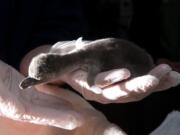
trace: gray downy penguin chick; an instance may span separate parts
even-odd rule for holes
[[[94,82],[95,78],[98,73],[120,68],[128,68],[131,73],[131,78],[139,76],[144,75],[150,71],[154,67],[153,61],[150,55],[144,50],[140,48],[132,42],[125,40],[113,38],[109,38],[101,39],[93,41],[82,41],[82,38],[80,38],[76,41],[66,42],[59,42],[54,45],[48,53],[40,54],[32,59],[29,68],[28,72],[29,76],[23,80],[20,84],[20,89],[24,89],[31,86],[57,80],[63,75],[69,72],[74,71],[78,69],[84,69],[88,72],[88,76],[87,80],[89,87],[95,86]]]

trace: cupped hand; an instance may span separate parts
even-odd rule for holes
[[[150,94],[154,92],[165,90],[166,90],[179,84],[180,84],[180,74],[177,72],[172,70],[170,66],[166,64],[162,64],[153,68],[148,74],[131,79],[125,80],[130,77],[131,73],[128,69],[116,69],[98,74],[96,77],[95,81],[95,85],[102,89],[101,90],[100,92],[98,89],[98,93],[94,90],[89,87],[87,83],[87,72],[80,70],[72,72],[64,76],[64,81],[70,85],[76,90],[84,96],[87,100],[91,100],[106,104],[109,103],[122,103],[136,101],[140,100],[144,98]],[[119,82],[122,81],[124,82]]]

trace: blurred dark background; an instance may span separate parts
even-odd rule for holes
[[[44,44],[53,44],[58,41],[63,40],[71,40],[76,39],[82,35],[84,39],[93,40],[100,38],[113,37],[126,39],[132,41],[149,52],[152,56],[155,62],[160,58],[165,58],[171,61],[175,61],[179,62],[180,55],[179,51],[180,47],[179,46],[180,40],[179,36],[180,25],[178,26],[180,18],[179,11],[179,0],[148,0],[90,0],[37,0],[2,0],[0,4],[0,59],[11,65],[17,69],[19,69],[19,64],[24,55],[32,49]],[[118,104],[103,105],[93,102],[90,103],[104,113],[110,121],[117,124],[130,135],[146,135],[156,128],[164,119],[169,112],[180,109],[179,104],[179,86],[163,92],[155,93],[138,102]]]

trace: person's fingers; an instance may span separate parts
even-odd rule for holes
[[[78,71],[72,73],[66,81],[68,83],[75,89],[79,91],[85,98],[89,100],[93,100],[101,103],[122,102],[128,102],[137,101],[143,99],[144,97],[157,90],[156,88],[161,89],[166,89],[176,85],[179,84],[178,75],[175,76],[175,72],[172,72],[172,71],[171,67],[166,64],[163,64],[159,65],[153,69],[146,75],[134,78],[126,81],[114,84],[122,79],[128,78],[130,75],[129,71],[125,69],[115,70],[111,72],[111,71],[98,74],[95,81],[97,86],[101,87],[101,92],[97,93],[92,90],[87,83],[87,72],[78,70]],[[120,77],[119,79],[116,75],[117,72]],[[171,81],[167,80],[171,78]],[[165,83],[167,81],[170,83]],[[104,87],[103,85],[104,82]]]
[[[149,73],[150,75],[154,76],[160,80],[162,79],[160,78],[162,78],[171,71],[172,71],[171,67],[169,65],[165,64],[161,64],[152,69]]]
[[[96,86],[101,87],[99,88],[103,88],[110,85],[115,83],[126,79],[130,77],[130,75],[131,75],[129,70],[124,68],[120,69],[114,69],[110,71],[100,73],[96,76],[95,81]]]
[[[121,103],[128,102],[137,101],[144,98],[146,96],[151,93],[154,88],[159,84],[159,80],[155,77],[150,75],[144,75],[146,76],[137,77],[133,79],[118,84],[112,85],[108,87],[103,90],[103,96],[110,100],[115,101],[113,102]]]
[[[172,71],[171,67],[166,64],[163,64],[159,65],[150,71],[148,75],[143,76],[135,78],[125,82],[118,85],[118,84],[113,85],[107,88],[103,91],[103,95],[107,98],[113,100],[114,100],[117,102],[126,102],[137,101],[142,99],[146,96],[153,92],[160,90],[165,90],[171,87],[176,86],[180,83],[180,74],[174,71]]]
[[[172,71],[172,69],[169,65],[165,64],[160,64],[151,71],[150,71],[149,75],[150,74],[158,78],[160,81],[159,85],[155,89],[154,91],[158,91],[167,90],[169,88],[177,86],[179,83],[180,85],[180,74],[178,72]]]
[[[109,86],[102,89],[102,93],[98,94],[93,92],[88,86],[87,81],[87,72],[78,70],[72,74],[71,73],[71,78],[68,79],[67,83],[69,83],[72,87],[80,92],[87,100],[91,100],[99,102],[104,104],[116,102],[128,102],[135,101],[139,100],[143,98],[150,93],[151,93],[152,89],[158,85],[159,81],[157,78],[151,75],[148,75],[139,77],[123,82],[118,83],[113,85],[113,84]],[[126,72],[125,70],[124,74]]]
[[[161,79],[159,84],[157,88],[154,90],[159,91],[166,90],[172,87],[174,87],[180,84],[180,73],[174,71],[170,71],[167,75],[166,73],[166,76],[165,76]]]
[[[166,81],[161,81],[161,84],[160,81],[161,80],[172,70],[171,67],[166,64],[162,64],[160,65],[159,65],[150,71],[148,75],[137,77],[128,81],[118,84],[113,85],[107,88],[103,91],[103,95],[107,98],[113,100],[114,100],[117,102],[126,102],[137,101],[142,99],[146,96],[155,91],[156,91],[157,87],[162,86],[162,82],[166,83],[164,82]],[[165,88],[164,86],[163,88]]]

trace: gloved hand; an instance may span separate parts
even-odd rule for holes
[[[172,71],[171,67],[166,64],[162,64],[157,66],[153,69],[146,75],[134,78],[123,82],[118,82],[126,79],[130,76],[131,72],[127,69],[116,69],[98,74],[95,80],[95,84],[103,90],[99,91],[95,91],[88,87],[87,80],[87,72],[78,70],[64,76],[64,81],[70,85],[76,90],[84,96],[87,100],[91,100],[106,104],[107,103],[123,103],[128,102],[137,101],[142,99],[148,95],[154,92],[165,90],[172,87],[177,86],[180,82],[180,75],[178,72]]]
[[[19,82],[23,79],[23,75],[22,75],[14,69],[8,65],[0,61],[0,117],[0,135],[6,135],[4,134],[13,135],[56,135],[54,134],[63,135],[124,135],[124,133],[116,126],[107,121],[107,119],[101,113],[96,110],[88,103],[79,96],[70,91],[64,89],[57,86],[49,85],[42,85],[37,87],[37,90],[33,87],[27,90],[22,91],[19,87]],[[35,124],[29,124],[33,122]],[[56,126],[58,128],[52,128]]]

